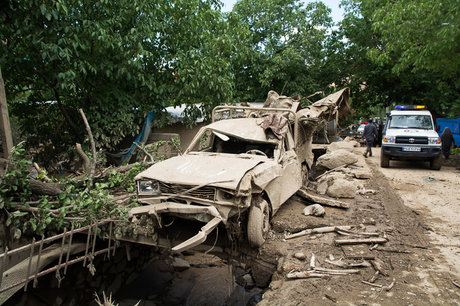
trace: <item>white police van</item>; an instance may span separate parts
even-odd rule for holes
[[[387,116],[382,142],[380,163],[381,167],[389,167],[390,159],[400,159],[413,160],[420,159],[430,161],[430,169],[437,170],[441,169],[441,141],[436,131],[432,116],[425,105],[397,105]]]

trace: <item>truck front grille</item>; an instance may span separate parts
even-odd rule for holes
[[[395,143],[406,144],[428,144],[428,138],[426,137],[417,137],[401,136],[397,136],[395,140]]]
[[[159,182],[160,189],[161,193],[168,194],[175,194],[179,195],[197,186],[182,185],[176,184],[170,184],[162,182]],[[185,196],[190,196],[208,200],[215,201],[215,188],[213,187],[205,186],[186,193]]]

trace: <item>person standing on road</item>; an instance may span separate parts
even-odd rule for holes
[[[377,129],[373,123],[373,119],[371,117],[368,122],[364,128],[363,137],[365,138],[366,144],[366,150],[363,156],[367,158],[367,154],[369,154],[369,156],[372,156],[372,146],[374,142],[378,135]]]
[[[448,159],[450,155],[450,153],[451,147],[453,142],[455,146],[455,140],[449,127],[445,127],[440,137],[441,139],[441,150],[446,159]]]

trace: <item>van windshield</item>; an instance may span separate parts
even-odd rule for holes
[[[427,115],[393,115],[390,119],[389,128],[403,129],[404,128],[429,129],[433,129],[432,121],[431,116]]]

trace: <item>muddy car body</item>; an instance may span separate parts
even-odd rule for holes
[[[183,155],[174,157],[154,165],[145,171],[136,176],[139,203],[143,205],[131,211],[131,215],[148,213],[156,218],[158,226],[162,226],[162,214],[185,219],[193,219],[205,224],[196,235],[174,247],[173,251],[182,251],[193,247],[205,241],[208,234],[220,224],[228,227],[243,215],[247,213],[247,239],[251,245],[258,247],[263,244],[270,227],[270,219],[277,211],[302,185],[313,159],[310,148],[313,126],[317,125],[321,118],[318,114],[334,112],[338,109],[327,107],[318,112],[318,109],[298,110],[299,102],[293,101],[288,108],[276,108],[272,107],[260,108],[225,106],[217,107],[213,112],[213,123],[201,128]]]

